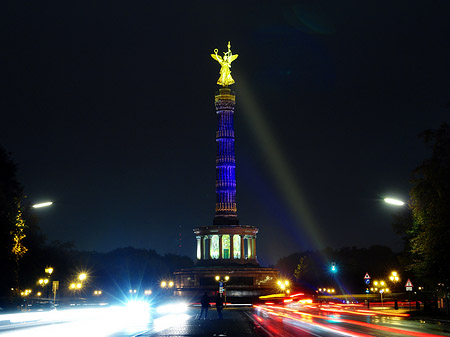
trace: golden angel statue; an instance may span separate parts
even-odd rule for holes
[[[231,48],[230,42],[228,42],[228,51],[224,53],[223,59],[218,53],[218,49],[214,49],[214,54],[211,54],[212,58],[216,60],[221,66],[220,72],[220,76],[217,82],[217,84],[221,85],[225,87],[234,83],[235,83],[231,75],[231,64],[238,56],[238,54],[233,55],[230,48]]]

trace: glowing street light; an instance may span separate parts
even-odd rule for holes
[[[386,287],[386,283],[383,281],[374,281],[373,285],[376,287],[374,288],[369,289],[374,292],[379,292],[381,297],[381,306],[383,306],[383,293],[386,293],[390,292],[389,288]]]
[[[288,294],[290,293],[290,289],[289,288],[290,284],[289,280],[278,280],[277,283],[278,287],[284,292]]]
[[[69,287],[70,290],[80,290],[82,288],[82,284],[80,283],[71,283]]]
[[[397,206],[402,206],[406,204],[402,201],[397,199],[391,198],[384,198],[384,201],[389,204]]]
[[[79,280],[83,282],[84,281],[87,279],[87,274],[83,272],[84,273],[80,273],[78,277]]]
[[[162,282],[161,280],[160,287],[164,289],[169,288],[173,288],[174,284],[175,283],[171,280],[163,280]]]
[[[47,202],[45,202],[32,205],[33,208],[39,208],[51,206],[54,203],[50,201]]]
[[[395,283],[399,281],[400,279],[397,272],[395,271],[393,271],[389,277],[390,280]]]
[[[48,284],[49,280],[47,279],[39,279],[38,282],[42,287],[46,286]]]
[[[226,288],[226,282],[228,282],[230,278],[228,275],[223,276],[223,279],[220,275],[216,275],[215,278],[216,281],[219,282],[219,296],[222,297],[223,295],[224,299],[224,303],[226,306],[226,293],[227,295]]]

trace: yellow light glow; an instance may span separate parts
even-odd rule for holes
[[[70,285],[70,289],[75,289],[76,288],[76,284],[75,283],[71,283]]]
[[[382,280],[380,283],[381,286],[384,286],[385,284],[384,280],[383,282]]]
[[[161,287],[164,288],[167,286],[167,282],[166,281],[162,281],[161,283]]]
[[[81,283],[77,283],[76,286],[77,289],[81,289],[82,285]]]
[[[41,292],[37,292],[36,296],[37,295],[39,297],[43,294]]]
[[[55,270],[51,267],[49,267],[45,269],[45,273],[50,274],[50,276],[53,272]]]
[[[80,273],[78,277],[80,281],[82,281],[86,280],[87,276],[87,274],[85,273]]]
[[[264,295],[259,297],[260,299],[264,299],[279,298],[285,297],[285,295],[283,294],[272,294],[270,295]]]
[[[229,276],[227,276],[229,275],[225,276],[225,281],[228,281],[229,280]]]
[[[168,284],[168,285],[170,288],[174,286],[174,282],[172,281],[171,280]]]
[[[287,280],[283,283],[287,286],[289,285],[289,281]]]
[[[377,286],[378,286],[378,281],[374,281],[374,285]]]
[[[218,281],[220,280],[220,276],[216,275],[218,276],[215,276],[215,280]]]

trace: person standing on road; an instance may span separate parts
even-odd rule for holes
[[[222,313],[222,312],[224,305],[224,301],[222,297],[221,297],[219,293],[217,293],[216,300],[216,307],[218,315],[218,318],[221,319],[223,318]]]
[[[204,295],[202,296],[200,301],[201,305],[201,310],[199,318],[200,320],[202,317],[204,312],[204,319],[208,318],[207,317],[208,307],[209,309],[210,304],[210,300],[207,294],[207,292],[204,292]]]

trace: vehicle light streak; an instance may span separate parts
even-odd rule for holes
[[[112,306],[111,307],[95,308],[71,309],[45,312],[27,313],[21,313],[4,315],[0,315],[0,321],[9,322],[2,325],[0,329],[2,336],[15,337],[30,335],[37,337],[43,336],[48,337],[54,336],[79,337],[80,335],[102,337],[107,336],[118,330],[126,330],[139,331],[148,324],[150,317],[149,311],[143,311],[141,306],[138,311],[126,307]],[[13,329],[18,327],[22,329]]]
[[[377,315],[395,316],[406,317],[410,316],[410,314],[403,313],[392,313],[380,311],[368,310],[364,310],[358,309],[360,310],[356,310],[359,312],[368,314],[369,313],[374,313]]]
[[[324,308],[320,308],[321,311],[330,312],[346,313],[351,314],[365,316],[375,316],[376,314],[377,313],[369,312],[365,313],[356,311],[341,309]]]
[[[354,332],[348,331],[341,327],[331,327],[327,325],[315,322],[314,322],[308,318],[316,316],[323,319],[324,318],[316,315],[301,313],[303,312],[298,312],[292,309],[282,308],[277,308],[279,309],[287,311],[291,313],[298,314],[306,317],[306,319],[302,317],[301,319],[292,315],[288,313],[280,313],[279,316],[301,323],[305,323],[312,326],[318,327],[324,330],[332,332],[332,333],[344,336],[357,337],[370,337],[370,335],[362,334]],[[293,325],[301,330],[306,331],[301,327]],[[266,308],[258,306],[261,310],[266,310]]]
[[[339,318],[335,318],[334,321],[338,323],[345,323],[353,325],[356,325],[372,329],[377,330],[410,336],[419,337],[437,337],[441,335],[430,334],[430,333],[410,331],[408,330],[377,325],[375,324],[358,321],[347,319]],[[304,313],[293,309],[282,307],[269,307],[270,309],[275,310],[291,312],[292,313],[303,316],[306,314]],[[313,318],[324,320],[328,320],[329,318],[322,316],[308,313],[307,315]],[[365,335],[359,335],[352,332],[347,332],[352,336],[367,336]],[[294,316],[289,315],[284,316],[295,320]],[[255,306],[262,310],[268,309],[261,306]],[[315,322],[314,325],[320,326],[322,325]],[[337,331],[338,333],[343,332],[341,331]]]

